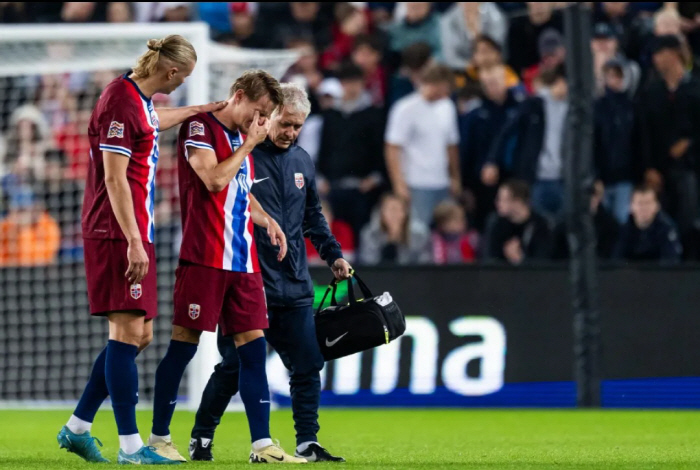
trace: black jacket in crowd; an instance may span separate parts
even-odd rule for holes
[[[373,105],[349,114],[333,109],[323,111],[323,125],[319,150],[318,165],[318,172],[331,182],[347,177],[364,178],[375,172],[383,173],[384,163],[383,142],[385,122],[383,111]]]
[[[528,16],[518,16],[513,18],[510,22],[508,33],[507,47],[509,60],[508,63],[520,76],[523,70],[539,63],[540,59],[538,44],[538,38],[543,31],[550,28],[563,32],[563,21],[560,12],[554,12],[550,20],[541,25],[536,25],[532,24]]]
[[[488,99],[484,99],[479,107],[466,114],[459,116],[460,146],[460,166],[463,187],[473,188],[480,180],[481,169],[488,159],[491,148],[501,130],[517,111],[520,101],[513,90],[509,90],[507,98],[502,105]]]
[[[267,303],[269,307],[298,307],[312,305],[314,296],[313,285],[308,269],[304,236],[309,237],[321,257],[330,265],[342,256],[341,247],[332,234],[323,215],[315,181],[315,170],[312,160],[305,150],[295,144],[286,150],[278,148],[268,139],[253,151],[255,166],[255,180],[251,192],[270,216],[278,222],[287,239],[288,251],[284,260],[280,263],[277,258],[279,248],[272,245],[265,229],[255,225],[254,234],[266,293]]]
[[[634,222],[632,216],[621,229],[619,238],[614,251],[614,258],[619,260],[636,261],[658,261],[675,263],[680,261],[683,250],[676,227],[671,218],[661,211],[656,217],[653,223],[646,230],[640,230]]]
[[[669,91],[664,80],[657,80],[641,95],[639,116],[640,122],[640,144],[645,168],[653,168],[658,170],[663,174],[670,169],[695,169],[700,163],[700,146],[697,141],[700,131],[700,81],[688,74],[683,80],[675,92]],[[670,149],[675,143],[684,138],[690,139],[691,143],[685,155],[676,161],[670,155]]]
[[[501,170],[503,178],[513,177],[524,180],[531,184],[536,180],[538,160],[544,144],[545,124],[545,114],[544,101],[541,97],[535,96],[527,99],[521,103],[514,115],[503,128],[493,144],[488,158],[489,162],[497,165]]]
[[[542,216],[533,211],[530,218],[522,224],[516,224],[503,217],[494,217],[488,225],[485,235],[484,258],[491,260],[506,260],[503,247],[507,241],[515,237],[520,240],[525,260],[537,259],[546,260],[551,258],[551,233],[548,221]]]
[[[594,225],[597,243],[596,250],[598,258],[603,259],[610,259],[618,239],[620,227],[616,219],[600,204],[594,216]],[[570,252],[567,237],[567,228],[565,222],[560,222],[555,228],[553,233],[554,245],[552,258],[558,260],[570,258]]]
[[[635,180],[640,171],[639,159],[635,158],[637,148],[634,144],[635,120],[635,105],[631,98],[624,92],[620,93],[607,90],[605,94],[596,101],[594,109],[594,157],[597,176],[606,185]]]

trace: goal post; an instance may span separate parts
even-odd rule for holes
[[[207,23],[188,23],[118,24],[4,25],[0,30],[0,209],[1,220],[13,204],[18,204],[25,189],[60,230],[61,245],[51,261],[26,266],[0,265],[0,406],[70,405],[78,399],[87,380],[92,363],[107,339],[107,323],[89,318],[79,232],[83,185],[89,147],[85,148],[88,117],[101,90],[111,79],[133,66],[144,51],[148,40],[178,33],[188,39],[196,49],[198,61],[192,74],[167,102],[169,106],[199,104],[226,99],[231,83],[247,68],[265,69],[279,80],[298,57],[298,52],[289,50],[253,50],[213,43]],[[156,241],[159,297],[159,315],[154,324],[154,341],[138,358],[141,395],[144,404],[152,399],[155,369],[165,353],[170,339],[174,274],[177,265],[180,230],[177,197],[175,129],[160,134],[161,158],[158,164],[156,200]],[[180,386],[190,400],[189,407],[196,407],[209,375],[219,358],[215,335],[205,333],[196,356],[188,368],[188,377]],[[66,181],[50,181],[49,170],[42,168],[54,151],[59,152],[69,175]],[[22,121],[31,123],[37,138],[25,149],[17,143]],[[26,170],[26,175],[17,176],[13,172]],[[164,105],[154,97],[156,108]],[[54,194],[47,188],[58,187]]]

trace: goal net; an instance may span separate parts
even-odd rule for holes
[[[297,58],[296,52],[285,50],[247,50],[210,42],[208,25],[201,23],[137,25],[70,25],[6,26],[0,29],[0,206],[0,401],[7,406],[27,404],[66,405],[77,401],[89,375],[92,363],[107,341],[107,322],[89,319],[80,229],[80,215],[89,150],[87,122],[101,91],[115,76],[128,70],[145,50],[146,40],[176,33],[187,37],[197,49],[198,63],[186,84],[171,95],[154,95],[155,107],[205,103],[226,98],[232,81],[248,68],[262,68],[280,79]],[[172,292],[180,239],[180,220],[177,182],[176,129],[160,134],[161,153],[158,164],[155,217],[159,299],[159,316],[154,323],[155,341],[138,357],[140,394],[144,403],[152,398],[155,370],[168,346],[172,313]],[[197,400],[218,357],[213,334],[206,336],[188,372],[190,379],[183,382],[181,393]]]

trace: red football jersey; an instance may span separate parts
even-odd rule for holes
[[[244,159],[238,172],[226,188],[217,193],[211,193],[188,162],[189,149],[196,148],[214,150],[218,163],[228,158],[243,144],[244,136],[227,128],[210,113],[202,113],[190,118],[183,123],[178,136],[178,169],[183,230],[180,258],[193,263],[229,271],[252,273],[260,272],[257,251],[253,235],[253,224],[250,207],[250,192],[254,179],[253,159],[250,154]]]
[[[108,151],[120,154],[129,159],[127,170],[127,177],[131,190],[136,220],[143,240],[152,243],[154,236],[154,217],[155,175],[159,152],[158,144],[159,122],[152,101],[143,94],[135,83],[125,74],[112,81],[103,91],[92,113],[88,131],[90,143],[90,160],[83,204],[82,221],[83,238],[95,239],[126,239],[113,212],[105,184],[104,162],[102,152]]]

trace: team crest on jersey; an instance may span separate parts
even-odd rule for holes
[[[191,319],[196,320],[200,315],[201,309],[200,305],[196,304],[190,304],[189,307],[189,315]]]
[[[295,173],[294,176],[295,182],[295,186],[296,184],[297,188],[302,189],[304,186],[304,177],[302,173]]]
[[[116,121],[111,121],[109,128],[107,138],[124,138],[124,124]]]
[[[153,125],[157,128],[159,127],[159,119],[157,114],[153,109],[150,113],[151,121]]]
[[[130,294],[132,298],[137,300],[141,297],[143,293],[141,284],[132,284],[130,287]]]
[[[205,132],[203,123],[195,121],[191,121],[193,122],[190,122],[189,131],[189,136],[191,137],[199,135],[204,136]]]

